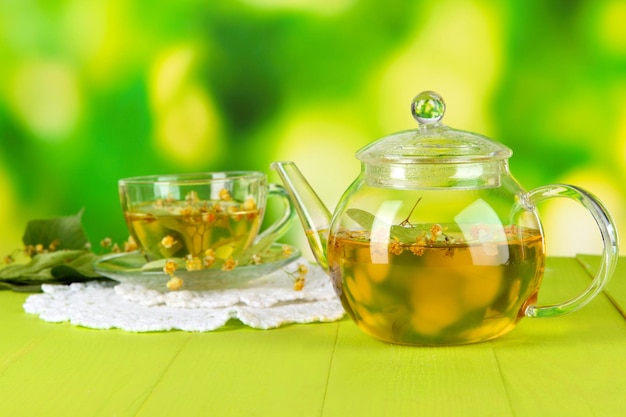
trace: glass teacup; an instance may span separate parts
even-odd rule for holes
[[[253,171],[228,171],[165,175],[156,175],[119,179],[119,191],[121,204],[129,231],[148,261],[168,258],[213,259],[218,263],[247,260],[256,253],[263,251],[286,232],[293,213],[293,206],[282,187],[268,182],[265,173]],[[264,230],[260,231],[266,209],[267,200],[271,197],[277,197],[282,203],[282,214]]]

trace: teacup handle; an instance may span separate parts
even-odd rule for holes
[[[600,268],[589,286],[580,294],[560,304],[542,306],[536,305],[528,305],[524,312],[525,316],[538,318],[558,316],[578,310],[594,298],[606,285],[614,272],[618,259],[618,235],[614,222],[607,210],[597,198],[589,192],[575,186],[564,184],[556,184],[536,188],[524,196],[531,207],[551,198],[562,197],[576,201],[584,206],[591,214],[600,230],[603,243],[602,262]]]
[[[290,225],[290,221],[295,214],[295,209],[286,190],[282,186],[272,183],[268,184],[268,198],[276,197],[280,199],[283,204],[281,217],[259,234],[254,241],[250,248],[245,251],[244,257],[249,257],[254,254],[259,253],[271,246],[275,241],[286,233]]]

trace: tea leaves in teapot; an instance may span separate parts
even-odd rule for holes
[[[348,216],[364,229],[371,232],[373,228],[374,224],[376,224],[377,228],[380,227],[389,231],[390,238],[403,242],[413,242],[427,230],[416,226],[404,221],[397,225],[392,225],[378,218],[372,214],[364,210],[352,208],[346,211]]]
[[[349,217],[355,221],[358,225],[367,230],[371,230],[372,227],[376,218],[375,216],[368,212],[363,210],[359,209],[352,208],[347,210],[346,212]]]
[[[399,225],[392,225],[390,229],[390,236],[392,239],[396,239],[401,242],[415,242],[426,230],[414,225],[407,226]]]

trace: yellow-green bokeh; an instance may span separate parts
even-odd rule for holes
[[[616,219],[619,231],[626,230],[626,3],[617,0],[543,1],[468,1],[258,0],[157,2],[108,0],[7,1],[0,2],[0,228],[0,252],[7,253],[21,246],[21,233],[28,219],[72,214],[84,207],[84,225],[94,245],[107,235],[121,242],[127,235],[118,201],[117,179],[135,175],[212,170],[244,169],[268,171],[272,160],[295,160],[331,209],[360,169],[353,152],[384,134],[415,127],[408,108],[411,98],[421,90],[436,90],[447,102],[446,124],[487,135],[514,149],[511,165],[515,177],[528,189],[549,183],[569,182],[589,189],[604,201]],[[541,209],[550,254],[565,255],[599,251],[599,237],[590,218],[572,204],[548,204]],[[296,222],[288,239],[304,245]]]

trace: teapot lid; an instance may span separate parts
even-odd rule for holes
[[[418,128],[399,132],[382,138],[360,149],[356,154],[357,158],[366,163],[418,164],[465,163],[490,161],[508,159],[512,154],[511,149],[484,136],[474,133],[451,128],[440,122],[445,112],[445,103],[440,95],[432,91],[425,91],[415,96],[411,103],[411,111],[413,116],[419,123]]]

